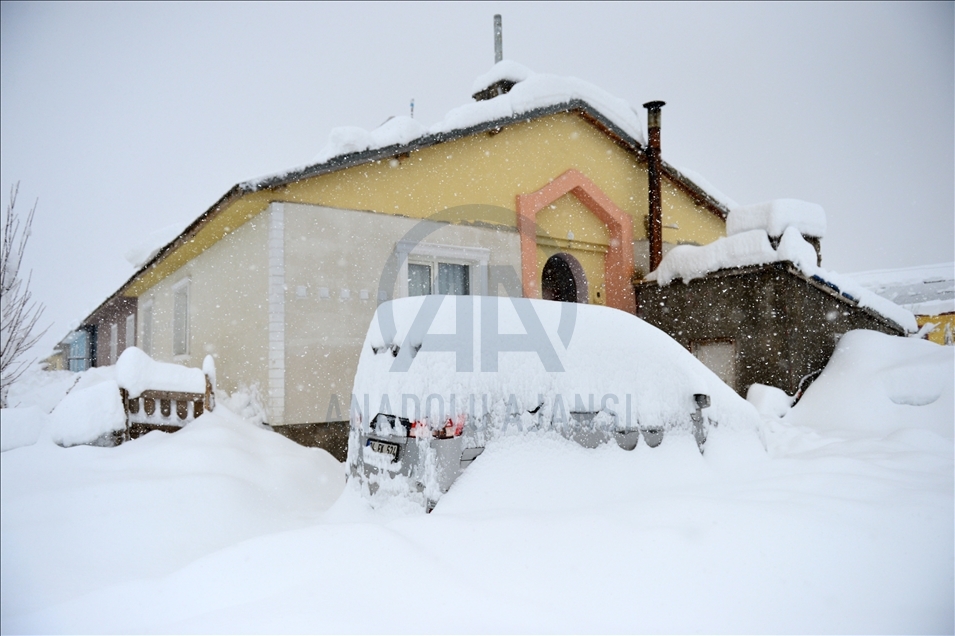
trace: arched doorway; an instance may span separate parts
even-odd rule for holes
[[[542,299],[563,302],[571,302],[588,303],[588,297],[587,280],[580,262],[572,255],[564,253],[559,253],[550,257],[543,266],[541,285]]]
[[[521,254],[521,277],[524,296],[530,298],[543,297],[538,276],[538,251],[537,214],[565,194],[571,193],[593,213],[606,227],[609,233],[609,243],[604,259],[604,300],[607,306],[635,313],[634,289],[632,285],[633,263],[633,235],[632,218],[620,208],[587,177],[578,170],[571,168],[535,192],[517,195],[517,225],[520,236]],[[581,297],[580,280],[574,280],[578,285],[577,294],[578,302],[586,302],[588,296]]]

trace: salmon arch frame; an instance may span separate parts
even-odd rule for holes
[[[578,170],[571,168],[536,192],[517,195],[517,223],[521,245],[522,283],[524,297],[539,298],[537,243],[538,239],[536,217],[539,212],[567,193],[572,194],[588,208],[607,228],[610,234],[610,244],[605,259],[606,305],[630,313],[635,312],[635,296],[631,281],[634,266],[633,247],[633,221],[631,216],[618,207],[595,183]]]
[[[610,230],[610,244],[605,259],[606,305],[634,314],[635,296],[630,280],[633,271],[632,218],[615,204],[595,183],[578,170],[571,168],[534,193],[516,195],[516,211],[488,204],[474,204],[451,207],[434,213],[422,219],[403,236],[399,243],[415,245],[446,224],[466,222],[508,226],[516,225],[520,236],[521,258],[521,276],[519,281],[510,266],[498,266],[493,269],[510,270],[514,275],[501,271],[501,282],[512,299],[539,297],[537,243],[539,237],[535,215],[563,195],[572,193]],[[388,258],[379,281],[377,296],[381,303],[392,296],[402,266],[410,252],[396,250]],[[569,345],[576,320],[576,303],[566,302],[562,306],[558,332],[559,338],[565,347]],[[397,333],[393,311],[382,311],[380,304],[377,312],[382,335],[388,341],[393,341]]]

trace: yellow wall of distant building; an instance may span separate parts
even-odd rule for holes
[[[916,316],[917,322],[920,328],[927,323],[932,323],[937,326],[928,336],[929,340],[938,344],[951,344],[953,342],[945,343],[946,327],[947,327],[952,337],[955,337],[955,313],[948,313],[935,316]]]

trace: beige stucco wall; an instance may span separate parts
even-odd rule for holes
[[[285,231],[285,425],[347,420],[353,380],[362,343],[378,302],[379,283],[387,260],[394,252],[398,243],[420,221],[397,216],[306,205],[284,204]],[[421,244],[486,248],[490,251],[488,293],[505,293],[496,279],[500,266],[511,266],[515,280],[519,282],[520,262],[519,236],[515,230],[457,225],[443,225],[423,240]],[[390,292],[389,297],[401,295],[397,285]],[[322,287],[328,291],[328,298],[321,298]],[[338,411],[331,400],[337,395]]]
[[[216,361],[218,387],[231,393],[241,385],[257,385],[264,402],[267,388],[267,316],[268,223],[267,214],[262,214],[232,232],[141,295],[138,304],[138,342],[143,343],[143,310],[151,301],[153,308],[152,348],[151,355],[158,360],[180,363],[187,366],[200,367],[205,356],[212,353]],[[189,355],[173,357],[173,288],[181,281],[189,279]]]

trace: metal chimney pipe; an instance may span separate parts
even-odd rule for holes
[[[648,222],[648,229],[650,271],[657,270],[663,256],[661,172],[660,132],[661,120],[661,109],[666,103],[662,101],[651,101],[642,105],[648,110],[648,144],[646,150],[648,166],[648,201],[649,205]]]
[[[502,18],[500,14],[496,14],[494,17],[494,35],[495,57],[495,64],[502,61],[503,57],[502,30]]]

